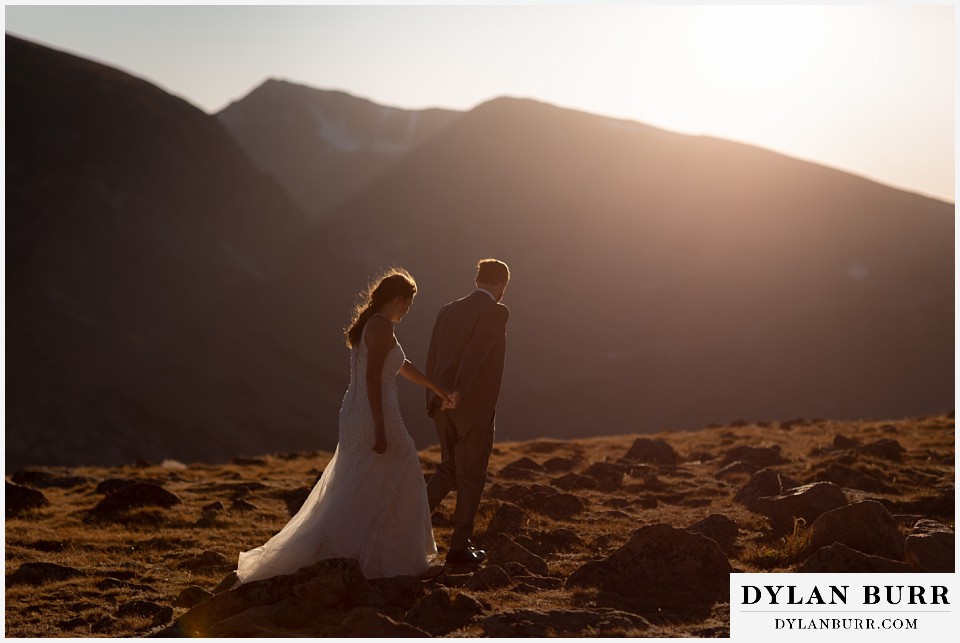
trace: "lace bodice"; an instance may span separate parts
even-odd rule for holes
[[[341,407],[339,426],[339,446],[346,451],[356,451],[361,445],[369,449],[374,444],[374,422],[367,395],[366,375],[368,350],[363,338],[351,351],[351,368],[350,383]],[[382,399],[386,433],[388,442],[408,437],[400,412],[397,391],[397,375],[405,360],[405,354],[398,342],[387,354],[381,375]]]

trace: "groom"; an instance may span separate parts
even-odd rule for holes
[[[454,405],[446,404],[431,391],[427,392],[427,411],[435,423],[441,449],[441,462],[426,486],[431,513],[454,487],[457,491],[456,507],[452,519],[454,528],[446,562],[453,565],[479,564],[487,557],[484,551],[470,547],[469,542],[486,477],[488,462],[493,446],[495,408],[501,386],[506,344],[506,326],[509,315],[507,307],[500,303],[510,277],[507,265],[495,259],[483,259],[477,265],[476,290],[469,296],[447,304],[439,312],[432,332],[425,372],[435,382],[451,391]]]

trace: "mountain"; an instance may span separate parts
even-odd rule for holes
[[[302,239],[300,273],[314,256],[346,266],[347,274],[364,274],[393,262],[411,269],[421,288],[411,315],[397,330],[409,357],[422,364],[434,313],[443,302],[469,293],[476,259],[494,255],[510,264],[514,275],[504,301],[511,309],[504,393],[497,412],[500,438],[563,437],[697,427],[715,421],[785,419],[799,416],[849,419],[919,415],[950,410],[953,404],[954,205],[893,189],[855,176],[746,145],[706,137],[686,136],[525,100],[503,98],[479,106],[416,149],[329,215],[313,236]],[[422,395],[404,388],[406,417],[421,445],[432,439],[432,429],[422,417]]]
[[[211,116],[131,75],[8,36],[6,44],[7,466],[63,464],[111,465],[140,459],[222,461],[236,454],[332,449],[337,440],[336,417],[350,369],[341,334],[356,293],[376,270],[397,263],[411,270],[421,286],[415,304],[396,332],[409,358],[422,367],[433,319],[441,304],[471,292],[476,260],[491,255],[507,261],[514,274],[504,302],[511,308],[506,373],[497,422],[498,440],[642,433],[744,419],[909,417],[953,409],[954,293],[954,206],[747,145],[693,136],[513,98],[496,99],[463,114],[394,111],[349,97],[270,81],[221,115]],[[420,390],[404,381],[399,388],[407,426],[421,448],[435,440]],[[259,141],[297,112],[306,125],[276,130],[274,147],[237,143],[235,125],[263,99]],[[289,168],[303,167],[303,181],[331,199],[306,213],[291,196]],[[315,97],[323,107],[282,99],[288,93]],[[299,106],[271,116],[270,104]]]
[[[360,189],[367,183],[459,117],[460,112],[438,109],[412,111],[383,106],[342,92],[315,89],[270,78],[241,100],[233,102],[216,116],[247,152],[257,166],[272,176],[287,190],[304,212],[317,218]]]
[[[277,276],[286,247],[301,231],[306,218],[280,187],[256,168],[214,117],[126,73],[9,36],[6,40],[6,466],[28,463],[115,464],[141,458],[222,459],[244,452],[259,452],[277,445],[315,449],[318,419],[313,401],[341,397],[343,382],[331,383],[308,343],[292,349],[273,311],[290,309]]]

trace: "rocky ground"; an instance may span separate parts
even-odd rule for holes
[[[954,571],[954,420],[952,415],[896,421],[839,422],[822,420],[712,426],[699,431],[497,444],[474,540],[489,551],[489,560],[480,570],[447,570],[436,580],[421,582],[408,577],[367,580],[352,560],[326,560],[290,575],[226,589],[238,552],[262,544],[294,514],[330,458],[330,453],[275,454],[218,465],[143,462],[124,468],[30,468],[8,473],[6,487],[6,636],[184,636],[588,636],[721,637],[729,634],[728,575],[731,571],[849,572]],[[442,549],[450,534],[451,496],[434,516],[435,534]],[[420,452],[426,475],[437,465],[439,448]]]

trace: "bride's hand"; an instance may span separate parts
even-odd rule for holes
[[[453,392],[448,395],[444,400],[443,406],[443,410],[451,410],[457,408],[457,407],[462,399],[462,395],[458,392]]]

